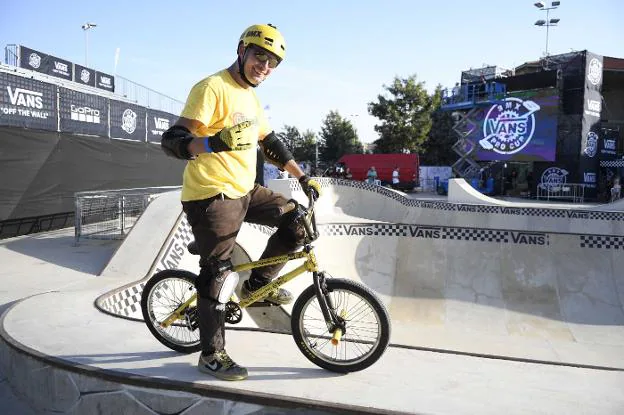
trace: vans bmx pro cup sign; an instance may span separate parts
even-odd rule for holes
[[[540,111],[540,105],[530,100],[523,100],[519,98],[506,98],[503,103],[494,105],[491,107],[486,115],[483,125],[483,133],[484,137],[479,141],[479,145],[486,150],[491,150],[499,154],[508,155],[514,154],[520,152],[532,139],[535,129],[535,112]]]
[[[512,95],[492,102],[486,106],[479,108],[478,112],[471,118],[471,122],[476,126],[468,135],[469,140],[476,144],[476,161],[554,161],[556,152],[557,122],[557,114],[559,102],[559,98],[555,87],[541,90],[509,94]]]

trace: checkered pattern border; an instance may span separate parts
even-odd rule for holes
[[[362,189],[380,194],[396,201],[404,206],[447,211],[462,211],[474,213],[497,214],[520,216],[546,217],[559,218],[583,218],[592,220],[613,221],[624,221],[624,212],[604,212],[550,208],[493,206],[465,204],[457,204],[441,201],[432,201],[412,199],[406,197],[394,191],[384,187],[370,184],[363,182],[331,178],[315,178],[321,185],[321,187],[340,186]],[[290,191],[299,191],[302,189],[296,179],[290,179]]]
[[[106,298],[102,301],[98,303],[98,306],[109,313],[125,317],[136,317],[141,315],[140,302],[141,298],[141,294],[145,285],[145,281],[116,292]]]
[[[580,239],[580,247],[585,248],[616,249],[614,250],[624,249],[624,236],[593,235],[579,235]]]
[[[505,231],[485,229],[463,228],[452,228],[444,227],[441,239],[460,240],[487,242],[493,242],[498,243],[502,242],[507,243],[509,242],[509,231]]]

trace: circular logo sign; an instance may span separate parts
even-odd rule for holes
[[[597,58],[592,58],[588,64],[587,77],[591,84],[596,85],[601,81],[602,75],[602,64]]]
[[[80,74],[80,78],[84,83],[88,83],[90,79],[90,73],[88,70],[84,69],[82,69]]]
[[[531,141],[535,128],[535,113],[540,110],[540,106],[536,103],[532,101],[513,97],[505,99],[502,103],[493,105],[487,113],[483,122],[483,138],[478,142],[484,150],[491,150],[497,153],[507,155],[516,153],[520,151]]]
[[[30,66],[36,69],[40,67],[41,63],[41,58],[39,55],[35,53],[31,53],[29,56],[28,63]]]
[[[129,134],[131,134],[135,131],[137,122],[137,114],[130,109],[126,109],[123,113],[122,118],[122,123],[121,128]]]
[[[568,171],[557,167],[550,167],[545,170],[542,174],[539,186],[543,189],[550,190],[555,187],[558,187],[566,183],[567,179]]]
[[[594,132],[590,131],[587,136],[586,141],[585,147],[583,151],[585,155],[589,157],[593,157],[596,155],[598,146],[598,135]]]

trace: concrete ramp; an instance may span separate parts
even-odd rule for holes
[[[624,258],[623,213],[559,208],[479,205],[439,202],[408,201],[399,193],[359,183],[322,179],[323,191],[317,211],[321,237],[314,243],[321,266],[333,276],[358,280],[375,290],[389,308],[393,325],[392,344],[413,348],[432,349],[462,354],[494,356],[511,359],[553,362],[567,365],[624,369]],[[161,268],[182,268],[197,272],[197,258],[185,252],[191,230],[176,206],[165,210],[179,214],[172,229],[163,231],[167,236],[144,278],[99,298],[98,305],[109,312],[140,320],[140,310],[128,306],[141,290],[144,280]],[[284,308],[250,309],[238,327],[260,328],[275,331],[289,330],[290,305]],[[245,224],[238,238],[235,261],[258,258],[273,230],[267,227]],[[289,196],[305,203],[305,197],[295,180],[282,180],[269,184]],[[310,278],[303,275],[286,286],[296,295],[310,284]],[[127,240],[142,232],[154,233],[154,224],[145,218],[146,231],[142,229],[143,216]],[[151,205],[144,216],[149,219],[151,210],[160,211]],[[284,271],[300,264],[291,262]]]

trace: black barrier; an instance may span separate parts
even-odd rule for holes
[[[96,79],[96,71],[92,69],[76,64],[74,64],[74,82],[84,85],[89,85],[87,86],[95,87]]]
[[[100,96],[83,93],[60,87],[59,90],[59,103],[60,131],[102,136],[108,136],[108,100]]]
[[[177,121],[177,116],[166,112],[149,109],[147,109],[147,142],[160,143],[161,137],[163,132],[165,131]]]
[[[139,141],[145,141],[146,135],[145,121],[146,109],[137,105],[129,104],[120,101],[110,100],[110,137]]]
[[[110,92],[114,92],[115,88],[115,80],[113,76],[102,72],[96,71],[96,75],[95,86],[100,89],[106,90]]]
[[[58,125],[56,98],[56,86],[38,81],[5,73],[0,73],[0,125],[57,131]]]
[[[68,80],[73,80],[73,64],[69,61],[45,54],[35,50],[20,45],[20,67],[43,73],[52,76]]]

